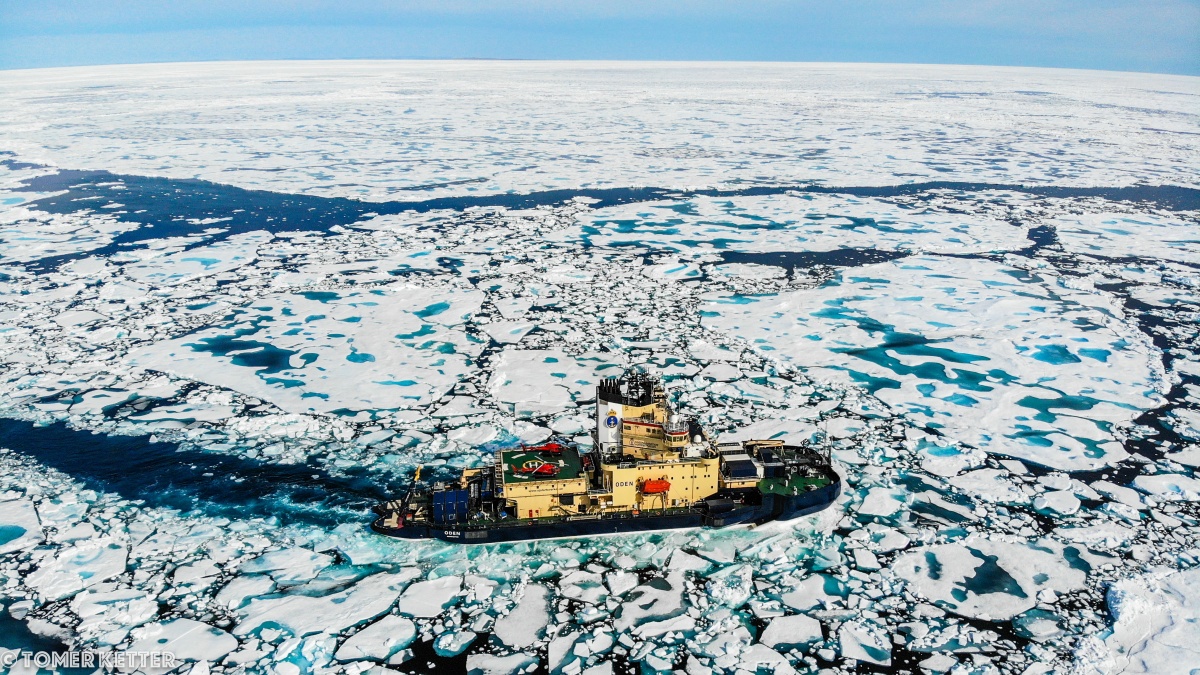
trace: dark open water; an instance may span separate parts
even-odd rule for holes
[[[125,222],[138,223],[143,226],[121,234],[108,246],[84,253],[45,258],[30,265],[36,269],[53,269],[64,262],[84,256],[105,255],[154,239],[198,234],[206,229],[219,228],[224,231],[209,238],[209,242],[248,231],[326,231],[336,225],[349,225],[377,215],[492,206],[520,209],[564,204],[579,196],[596,200],[592,208],[694,196],[728,197],[782,194],[790,192],[844,194],[866,197],[908,196],[938,191],[976,192],[1002,190],[1059,198],[1099,197],[1116,201],[1148,202],[1168,210],[1200,210],[1200,190],[1170,185],[1103,188],[1080,188],[938,181],[879,187],[844,187],[815,185],[750,187],[738,189],[712,189],[683,192],[659,188],[620,188],[553,190],[519,194],[500,194],[441,198],[418,201],[367,202],[358,200],[252,190],[195,179],[175,179],[116,174],[105,171],[64,170],[24,181],[25,191],[61,193],[26,203],[27,207],[51,213],[74,213],[86,209],[97,210],[114,203],[122,206],[101,211]],[[193,225],[188,220],[225,219],[218,223]],[[0,165],[17,167],[17,161],[0,159]]]
[[[224,454],[194,450],[182,450],[173,443],[151,442],[147,436],[116,436],[73,430],[61,423],[40,427],[21,420],[0,419],[0,447],[8,448],[81,481],[89,489],[115,493],[126,499],[144,501],[147,505],[228,518],[277,517],[281,523],[300,523],[331,527],[358,519],[367,525],[370,507],[387,496],[386,488],[365,475],[357,477],[336,477],[312,465],[291,465],[263,462]]]

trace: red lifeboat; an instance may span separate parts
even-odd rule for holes
[[[664,479],[652,479],[644,481],[641,485],[640,490],[641,494],[664,494],[668,492],[670,488],[670,482]]]

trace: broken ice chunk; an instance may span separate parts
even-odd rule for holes
[[[1117,581],[1109,591],[1107,601],[1115,620],[1111,635],[1103,641],[1107,657],[1115,667],[1111,672],[1151,674],[1164,673],[1190,673],[1200,662],[1200,568],[1178,572],[1154,574]]]
[[[782,647],[786,648],[803,647],[818,642],[822,639],[822,632],[820,623],[816,619],[803,615],[791,615],[772,618],[758,640],[763,644],[772,648]]]
[[[418,618],[431,618],[439,616],[442,612],[461,591],[462,583],[462,577],[456,576],[449,576],[418,582],[409,586],[399,598],[396,609],[401,613]]]
[[[242,565],[239,571],[247,574],[266,573],[279,584],[295,584],[314,578],[318,572],[331,564],[333,560],[331,556],[300,548],[288,548],[268,552]]]
[[[853,620],[843,624],[838,634],[841,655],[845,658],[886,666],[891,665],[891,640],[888,631],[874,622],[862,620]]]
[[[394,615],[386,615],[373,624],[356,633],[342,643],[335,655],[336,660],[349,661],[361,659],[370,659],[378,661],[385,661],[395,653],[409,646],[416,637],[416,626],[410,619]]]
[[[40,521],[34,505],[29,500],[20,499],[0,502],[0,555],[28,548],[41,542],[43,537]]]
[[[126,547],[110,538],[103,538],[82,542],[58,550],[51,556],[47,556],[37,570],[28,575],[26,583],[47,600],[55,600],[71,596],[81,590],[121,574],[125,571],[128,552]]]
[[[180,618],[161,623],[149,625],[134,632],[139,637],[130,648],[131,652],[172,654],[179,661],[194,661],[215,662],[238,647],[238,640],[228,633],[205,623],[185,618]]]
[[[944,608],[966,617],[993,620],[1007,620],[1033,607],[1042,589],[1065,593],[1082,587],[1087,574],[1071,565],[1061,544],[1045,539],[1029,543],[1009,543],[974,535],[960,542],[943,544],[912,550],[898,557],[892,568],[898,577],[905,580],[916,592]]]
[[[349,627],[371,619],[385,612],[396,600],[405,584],[420,573],[416,568],[406,568],[397,573],[379,573],[366,577],[347,590],[325,596],[288,595],[272,598],[256,598],[238,612],[244,619],[234,627],[234,634],[241,636],[256,634],[264,628],[285,630],[293,636],[298,637],[324,632],[339,632]]]
[[[515,649],[526,649],[536,642],[550,621],[548,610],[548,591],[544,586],[531,584],[524,587],[523,594],[517,605],[511,612],[497,620],[494,627],[494,634],[501,642]]]
[[[1134,487],[1161,500],[1174,501],[1184,500],[1189,501],[1200,501],[1200,480],[1186,475],[1178,474],[1163,473],[1153,475],[1136,477],[1133,482]]]

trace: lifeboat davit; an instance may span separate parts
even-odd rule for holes
[[[668,492],[670,488],[670,482],[664,479],[654,479],[650,480],[647,480],[642,483],[640,490],[642,494],[663,494]]]

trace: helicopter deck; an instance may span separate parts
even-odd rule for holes
[[[548,480],[572,480],[578,478],[582,471],[582,462],[576,449],[572,446],[564,446],[560,454],[547,452],[533,451],[523,448],[502,451],[499,456],[504,468],[503,479],[506,485]],[[553,473],[521,473],[519,469],[530,469],[534,471],[543,464],[549,464],[557,470]]]

